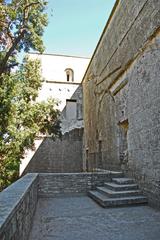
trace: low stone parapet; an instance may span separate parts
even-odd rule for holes
[[[39,174],[39,186],[38,195],[41,197],[51,197],[68,194],[86,194],[89,190],[93,189],[97,186],[101,186],[104,182],[110,180],[110,174],[105,172],[103,173],[98,172],[96,173],[46,173],[48,174],[43,173]]]
[[[32,222],[37,202],[38,196],[37,192],[38,188],[38,174],[34,173],[32,174],[28,174],[23,177],[10,186],[0,193],[0,240],[27,240],[30,229]]]

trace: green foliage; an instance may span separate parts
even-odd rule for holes
[[[47,24],[47,17],[44,11],[47,4],[45,0],[0,0],[0,191],[18,178],[20,160],[23,156],[26,149],[34,148],[34,140],[38,134],[50,134],[53,138],[60,135],[59,111],[55,109],[57,104],[53,99],[50,99],[46,102],[37,102],[36,99],[42,83],[42,79],[40,69],[40,61],[33,61],[25,58],[23,63],[15,72],[11,71],[17,64],[17,54],[22,51],[27,52],[31,49],[36,50],[42,53],[44,49],[42,38],[44,28]]]
[[[50,99],[46,102],[39,102],[35,101],[38,95],[38,91],[41,86],[42,80],[40,72],[40,62],[37,60],[30,60],[26,58],[23,63],[19,70],[13,73],[9,74],[3,74],[3,83],[0,87],[0,171],[1,175],[0,182],[0,187],[1,189],[13,181],[18,177],[18,172],[19,168],[20,160],[23,156],[25,149],[34,147],[34,140],[38,133],[51,135],[53,138],[60,135],[60,127],[58,119],[59,112],[56,108],[57,103],[52,99]]]
[[[1,50],[0,57],[0,75],[5,72],[9,70],[11,67],[16,65],[15,57],[18,52],[23,51],[27,52],[31,49],[37,50],[42,53],[44,49],[42,38],[44,27],[47,26],[47,16],[44,12],[47,3],[43,0],[14,0],[10,1],[0,0],[0,52]]]

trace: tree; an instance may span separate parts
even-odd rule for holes
[[[59,117],[59,112],[56,107],[57,103],[52,99],[50,99],[46,102],[37,102],[36,99],[43,80],[41,76],[40,63],[38,60],[31,60],[26,57],[21,65],[19,65],[13,72],[12,70],[17,64],[17,53],[23,51],[28,52],[31,48],[42,53],[44,49],[42,40],[42,36],[44,28],[47,24],[47,17],[44,13],[46,2],[42,0],[16,0],[8,1],[0,0],[0,82],[0,191],[18,178],[19,167],[20,161],[26,149],[33,148],[34,144],[34,140],[39,133],[52,135],[52,138],[61,135]]]
[[[60,126],[58,118],[59,112],[56,108],[57,103],[52,99],[50,99],[46,102],[37,102],[36,98],[38,95],[38,91],[40,87],[42,82],[42,78],[40,72],[40,62],[37,60],[30,60],[26,58],[23,63],[19,70],[13,73],[3,75],[3,83],[0,87],[0,176],[0,188],[1,190],[6,186],[18,178],[18,174],[20,161],[23,157],[24,151],[34,146],[34,140],[38,133],[47,134],[51,135],[53,138],[60,135]]]
[[[0,52],[1,50],[0,59],[0,75],[5,72],[9,71],[13,66],[17,65],[16,58],[17,53],[22,51],[27,52],[31,49],[38,50],[41,54],[44,50],[42,38],[44,27],[47,26],[47,16],[44,12],[47,2],[43,0],[11,0],[13,1],[0,0]]]

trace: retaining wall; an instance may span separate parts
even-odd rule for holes
[[[28,164],[25,169],[23,173],[23,175],[27,173],[32,173],[36,172],[41,173],[51,173],[78,172],[82,172],[83,167],[82,152],[82,143],[83,129],[75,129],[65,134],[64,134],[61,139],[56,139],[54,142],[50,137],[46,137],[41,144]]]

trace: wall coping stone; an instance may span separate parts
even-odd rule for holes
[[[18,208],[22,202],[26,194],[32,186],[32,185],[38,176],[38,174],[36,173],[30,173],[21,178],[11,185],[5,189],[1,192],[0,193],[0,234],[2,233],[4,228],[8,223],[11,219]]]
[[[39,173],[39,176],[43,175],[41,176],[46,175],[52,175],[56,176],[57,174],[57,176],[68,175],[72,176],[73,175],[91,175],[95,174],[98,175],[102,174],[106,175],[106,172],[83,172],[79,173]]]
[[[119,172],[115,172],[107,170],[103,171],[97,172],[87,172],[73,173],[40,173],[37,175],[42,176],[48,176],[46,175],[52,176],[50,175],[59,176],[65,176],[70,175],[68,176],[79,175],[89,175],[87,176],[96,175],[105,175],[117,173],[121,173]]]

